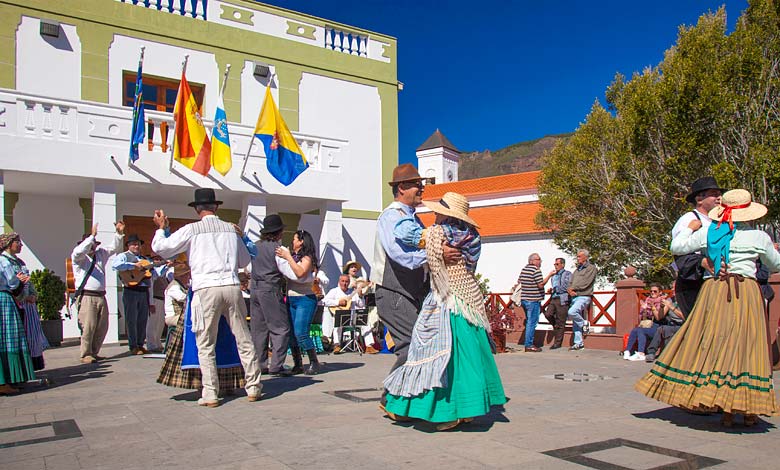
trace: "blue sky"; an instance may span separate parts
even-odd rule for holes
[[[488,0],[479,2],[418,0],[273,0],[263,2],[393,36],[398,39],[398,79],[406,85],[399,95],[399,161],[416,163],[415,150],[437,127],[461,150],[496,150],[511,144],[553,134],[573,132],[583,120],[595,100],[604,101],[604,91],[618,71],[630,77],[633,72],[660,63],[665,50],[675,43],[679,24],[694,25],[700,15],[725,4],[730,31],[740,14],[747,6],[747,0],[658,0],[653,2],[613,1],[512,1]]]

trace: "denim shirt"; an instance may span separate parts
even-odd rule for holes
[[[562,305],[568,304],[569,300],[568,289],[571,279],[571,273],[564,269],[562,269],[552,276],[552,298],[559,298]]]

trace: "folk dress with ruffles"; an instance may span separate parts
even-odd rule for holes
[[[485,311],[481,292],[473,274],[480,254],[481,244],[476,230],[459,220],[449,218],[444,224],[431,226],[426,232],[426,250],[431,276],[431,291],[426,298],[414,327],[406,363],[391,373],[383,383],[388,391],[386,409],[398,415],[417,418],[432,422],[447,422],[462,418],[471,418],[487,414],[491,406],[505,404],[506,398],[488,338],[489,324]],[[461,249],[464,257],[457,265],[444,266],[442,251],[442,241]],[[402,220],[396,228],[396,237],[408,244],[415,244],[420,238],[420,233],[404,232]]]
[[[29,302],[27,298],[38,295],[31,281],[24,285],[23,289],[15,298],[16,302],[20,309],[24,314],[24,326],[29,349],[35,370],[42,370],[45,366],[43,352],[50,347],[41,327],[40,316],[37,307],[36,302]],[[14,267],[15,272],[30,275],[30,272],[23,260],[6,252],[1,255],[6,257]]]
[[[7,385],[24,382],[35,379],[35,375],[24,328],[18,307],[11,294],[19,289],[19,281],[16,277],[14,266],[4,257],[0,257],[0,385]]]
[[[727,235],[734,237],[725,242],[727,270],[718,276],[705,281],[689,317],[664,349],[651,370],[635,386],[636,390],[651,398],[686,409],[716,409],[732,413],[776,415],[778,411],[772,377],[772,365],[769,354],[764,302],[755,278],[755,261],[758,257],[771,272],[780,271],[780,256],[766,233],[738,225]],[[671,243],[673,254],[683,254],[702,250],[720,266],[720,256],[713,256],[712,235],[708,247],[708,229],[693,232],[685,227]],[[709,231],[717,230],[714,223]]]

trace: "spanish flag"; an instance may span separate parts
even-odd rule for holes
[[[185,76],[183,71],[174,109],[175,129],[173,158],[188,168],[204,176],[209,172],[211,165],[210,161],[211,145],[205,128],[202,121],[197,104]]]
[[[257,138],[263,143],[268,171],[281,183],[286,186],[291,184],[309,165],[298,144],[286,125],[275,104],[271,92],[269,85],[266,90],[264,102],[260,112],[254,133]]]
[[[232,167],[232,157],[231,153],[229,135],[226,118],[226,113],[224,107],[222,95],[220,97],[216,109],[214,121],[214,126],[212,130],[211,147],[211,152],[210,156],[211,164],[218,172],[224,176],[229,172]]]

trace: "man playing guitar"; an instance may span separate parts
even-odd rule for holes
[[[364,308],[365,304],[363,296],[366,283],[359,283],[355,289],[349,288],[350,280],[349,274],[344,274],[339,277],[337,286],[330,290],[323,299],[323,304],[328,307],[328,311],[323,312],[323,336],[330,336],[332,330],[332,339],[334,347],[333,354],[341,354],[341,339],[343,327],[334,327],[334,318],[336,310],[350,310],[354,312],[355,309]],[[370,326],[361,326],[361,333],[364,339],[365,351],[368,354],[375,354],[379,351],[373,347],[374,341],[373,334]]]

